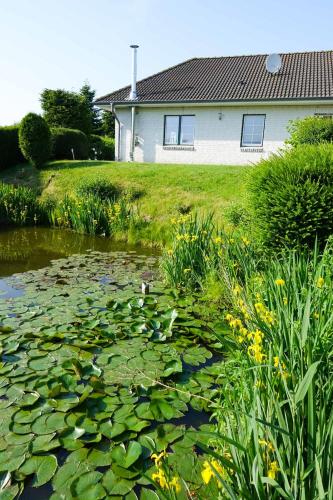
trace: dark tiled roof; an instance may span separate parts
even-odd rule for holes
[[[294,53],[282,54],[282,68],[277,75],[272,75],[266,71],[265,64],[267,55],[256,55],[212,58],[193,58],[142,80],[137,83],[138,102],[189,102],[258,100],[300,99],[333,98],[333,51]],[[119,90],[97,99],[95,104],[108,104],[114,102],[127,102],[130,91],[130,85]]]

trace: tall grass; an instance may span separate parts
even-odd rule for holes
[[[70,196],[65,196],[64,200],[56,204],[49,212],[49,218],[51,225],[75,230],[76,232],[94,235],[100,235],[109,236],[117,231],[127,229],[131,223],[133,223],[135,218],[131,208],[125,199],[120,199],[116,202],[109,200],[102,200],[100,197],[89,195],[84,198],[80,199]]]
[[[36,193],[30,188],[19,186],[17,187],[0,182],[0,221],[4,224],[23,225],[36,224],[42,221],[43,217],[43,211],[38,201]]]
[[[240,283],[233,266],[227,267],[222,278],[228,288],[233,309],[226,317],[230,327],[230,335],[216,334],[230,356],[224,367],[224,382],[232,377],[233,390],[221,391],[221,410],[217,411],[219,444],[209,451],[218,457],[227,474],[227,478],[220,478],[226,498],[263,499],[333,499],[333,322],[332,267],[332,247],[330,243],[321,257],[316,250],[310,257],[293,253],[282,259],[271,259],[263,271],[251,276],[244,271],[245,280]]]

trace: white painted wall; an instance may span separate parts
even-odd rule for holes
[[[153,107],[138,107],[135,126],[138,143],[135,148],[134,161],[141,162],[195,164],[223,164],[236,165],[252,163],[276,151],[284,145],[284,141],[288,137],[287,126],[290,120],[320,113],[333,113],[333,106],[294,105],[255,106],[214,107],[165,107],[161,108]],[[165,114],[195,114],[195,133],[194,148],[189,150],[175,149],[169,149],[163,146],[164,118]],[[262,151],[256,152],[240,146],[242,123],[243,114],[257,114],[255,113],[266,114],[264,141]],[[129,162],[131,133],[131,112],[129,108],[117,108],[116,112],[121,124],[120,156],[118,160]],[[219,121],[219,113],[223,114]]]

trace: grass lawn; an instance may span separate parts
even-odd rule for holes
[[[234,203],[245,204],[245,181],[246,173],[251,167],[242,166],[204,165],[178,165],[122,163],[98,161],[57,161],[48,163],[46,168],[39,171],[28,165],[22,165],[0,172],[0,181],[26,185],[38,188],[43,196],[50,195],[60,199],[66,193],[75,192],[78,186],[84,181],[98,177],[107,178],[110,182],[115,183],[127,190],[141,190],[145,193],[138,201],[140,213],[153,222],[139,235],[133,235],[133,241],[142,240],[146,242],[166,242],[169,237],[169,219],[176,214],[179,208],[189,206],[200,213],[214,212],[217,223],[223,223],[225,209]]]

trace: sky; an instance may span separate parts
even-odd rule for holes
[[[333,49],[332,28],[333,4],[332,0],[162,0],[0,0],[0,125],[8,125],[19,121],[28,111],[40,112],[39,95],[44,88],[60,88],[77,91],[86,80],[96,91],[96,96],[100,96],[130,83],[131,73],[131,56],[129,45],[134,42],[140,45],[138,56],[138,79],[142,78],[193,57],[272,53]]]

